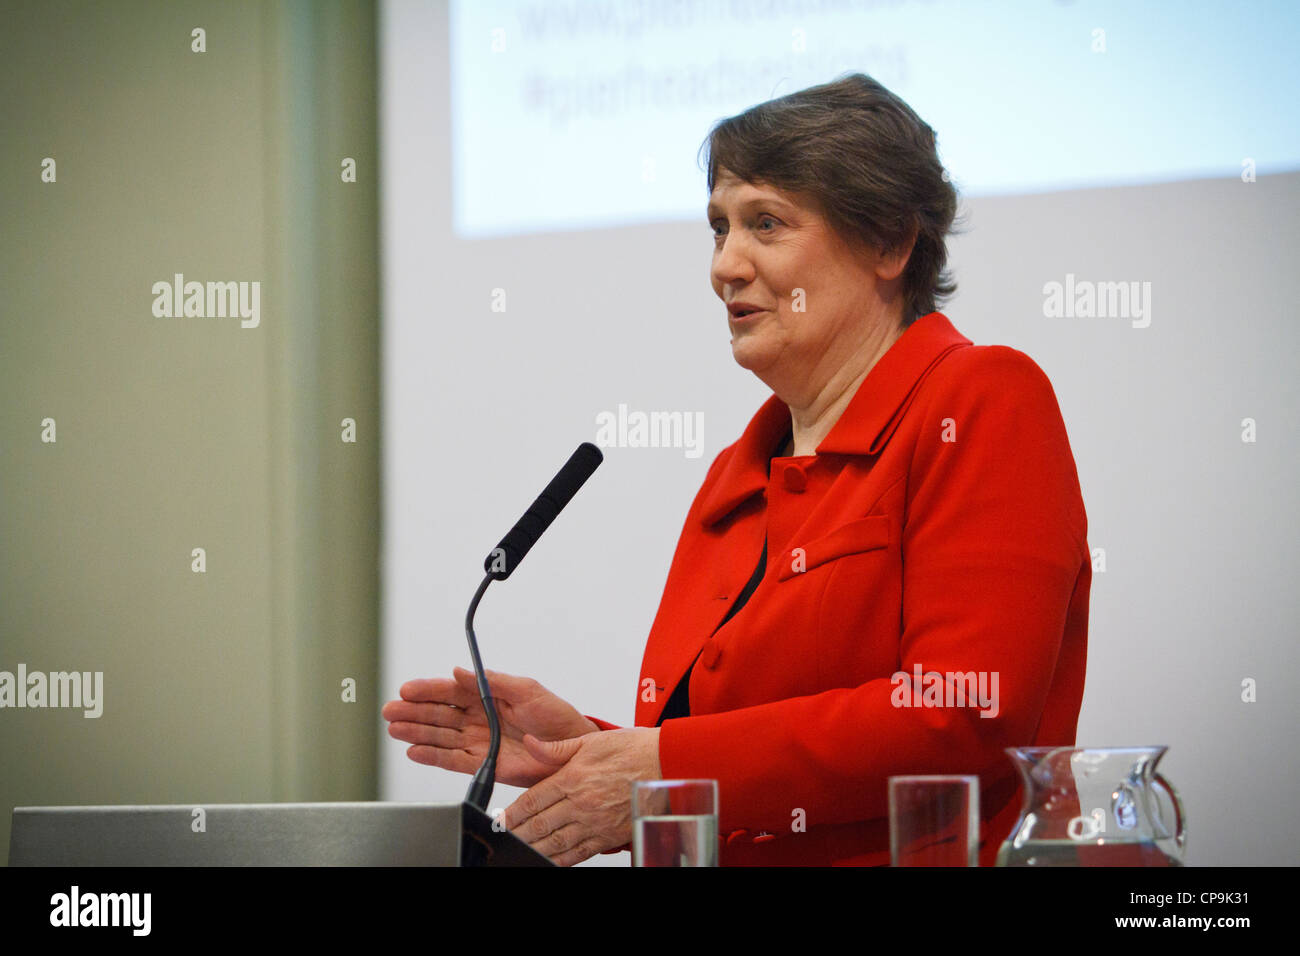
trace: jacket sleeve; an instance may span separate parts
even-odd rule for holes
[[[717,778],[721,800],[720,829],[784,831],[802,809],[806,825],[850,823],[888,815],[886,778],[896,774],[967,773],[1012,769],[1001,748],[1032,742],[1056,665],[1070,599],[1086,553],[1086,524],[1075,466],[1055,396],[1047,378],[1028,356],[1003,346],[959,351],[938,367],[913,411],[923,415],[906,475],[902,537],[903,598],[898,673],[862,684],[735,710],[665,721],[660,736],[660,759],[664,778]],[[986,715],[974,707],[902,707],[902,689],[911,701],[912,673],[918,665],[922,672],[988,672],[996,703]]]

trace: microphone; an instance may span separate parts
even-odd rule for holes
[[[588,442],[580,445],[567,462],[520,519],[484,561],[485,571],[495,580],[506,580],[540,537],[603,460],[603,455],[595,445]]]
[[[493,580],[506,580],[541,536],[603,460],[603,455],[593,443],[583,442],[525,513],[484,561],[485,575],[472,600],[466,616],[466,635],[476,676],[476,682],[489,726],[490,738],[488,754],[473,778],[465,800],[486,813],[495,782],[495,772],[500,744],[500,727],[495,705],[480,657],[472,621],[482,596]]]

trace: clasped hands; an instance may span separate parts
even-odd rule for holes
[[[558,865],[574,865],[596,854],[631,843],[631,783],[636,780],[661,779],[657,728],[632,728],[602,731],[572,706],[531,679],[487,671],[487,677],[498,712],[501,731],[496,780],[509,785],[529,788],[504,811],[503,826]],[[473,672],[455,667],[452,677],[406,681],[400,689],[401,699],[387,702],[382,711],[392,737],[411,744],[406,755],[415,762],[473,775],[486,756],[490,737]]]

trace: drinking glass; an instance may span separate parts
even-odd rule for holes
[[[978,866],[979,820],[979,789],[977,776],[892,776],[888,778],[891,860],[893,866]]]
[[[633,782],[632,788],[633,834],[633,866],[658,867],[718,866],[718,789],[716,780],[653,780]]]

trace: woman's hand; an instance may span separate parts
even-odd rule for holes
[[[390,722],[389,735],[412,744],[406,755],[415,762],[473,775],[486,757],[490,738],[487,721],[473,672],[454,667],[453,678],[415,679],[402,684],[399,700],[388,701],[381,715]],[[600,729],[571,705],[532,679],[486,671],[498,712],[502,736],[495,779],[510,786],[532,787],[556,770],[558,765],[538,759],[523,743],[526,733],[541,741],[566,740],[595,732]]]
[[[631,781],[661,779],[662,773],[659,758],[659,728],[625,728],[567,740],[544,742],[530,736],[524,737],[527,748],[539,762],[549,765],[554,772],[520,796],[502,815],[505,828],[560,866],[574,865],[602,851],[620,847],[632,841],[631,804]]]

